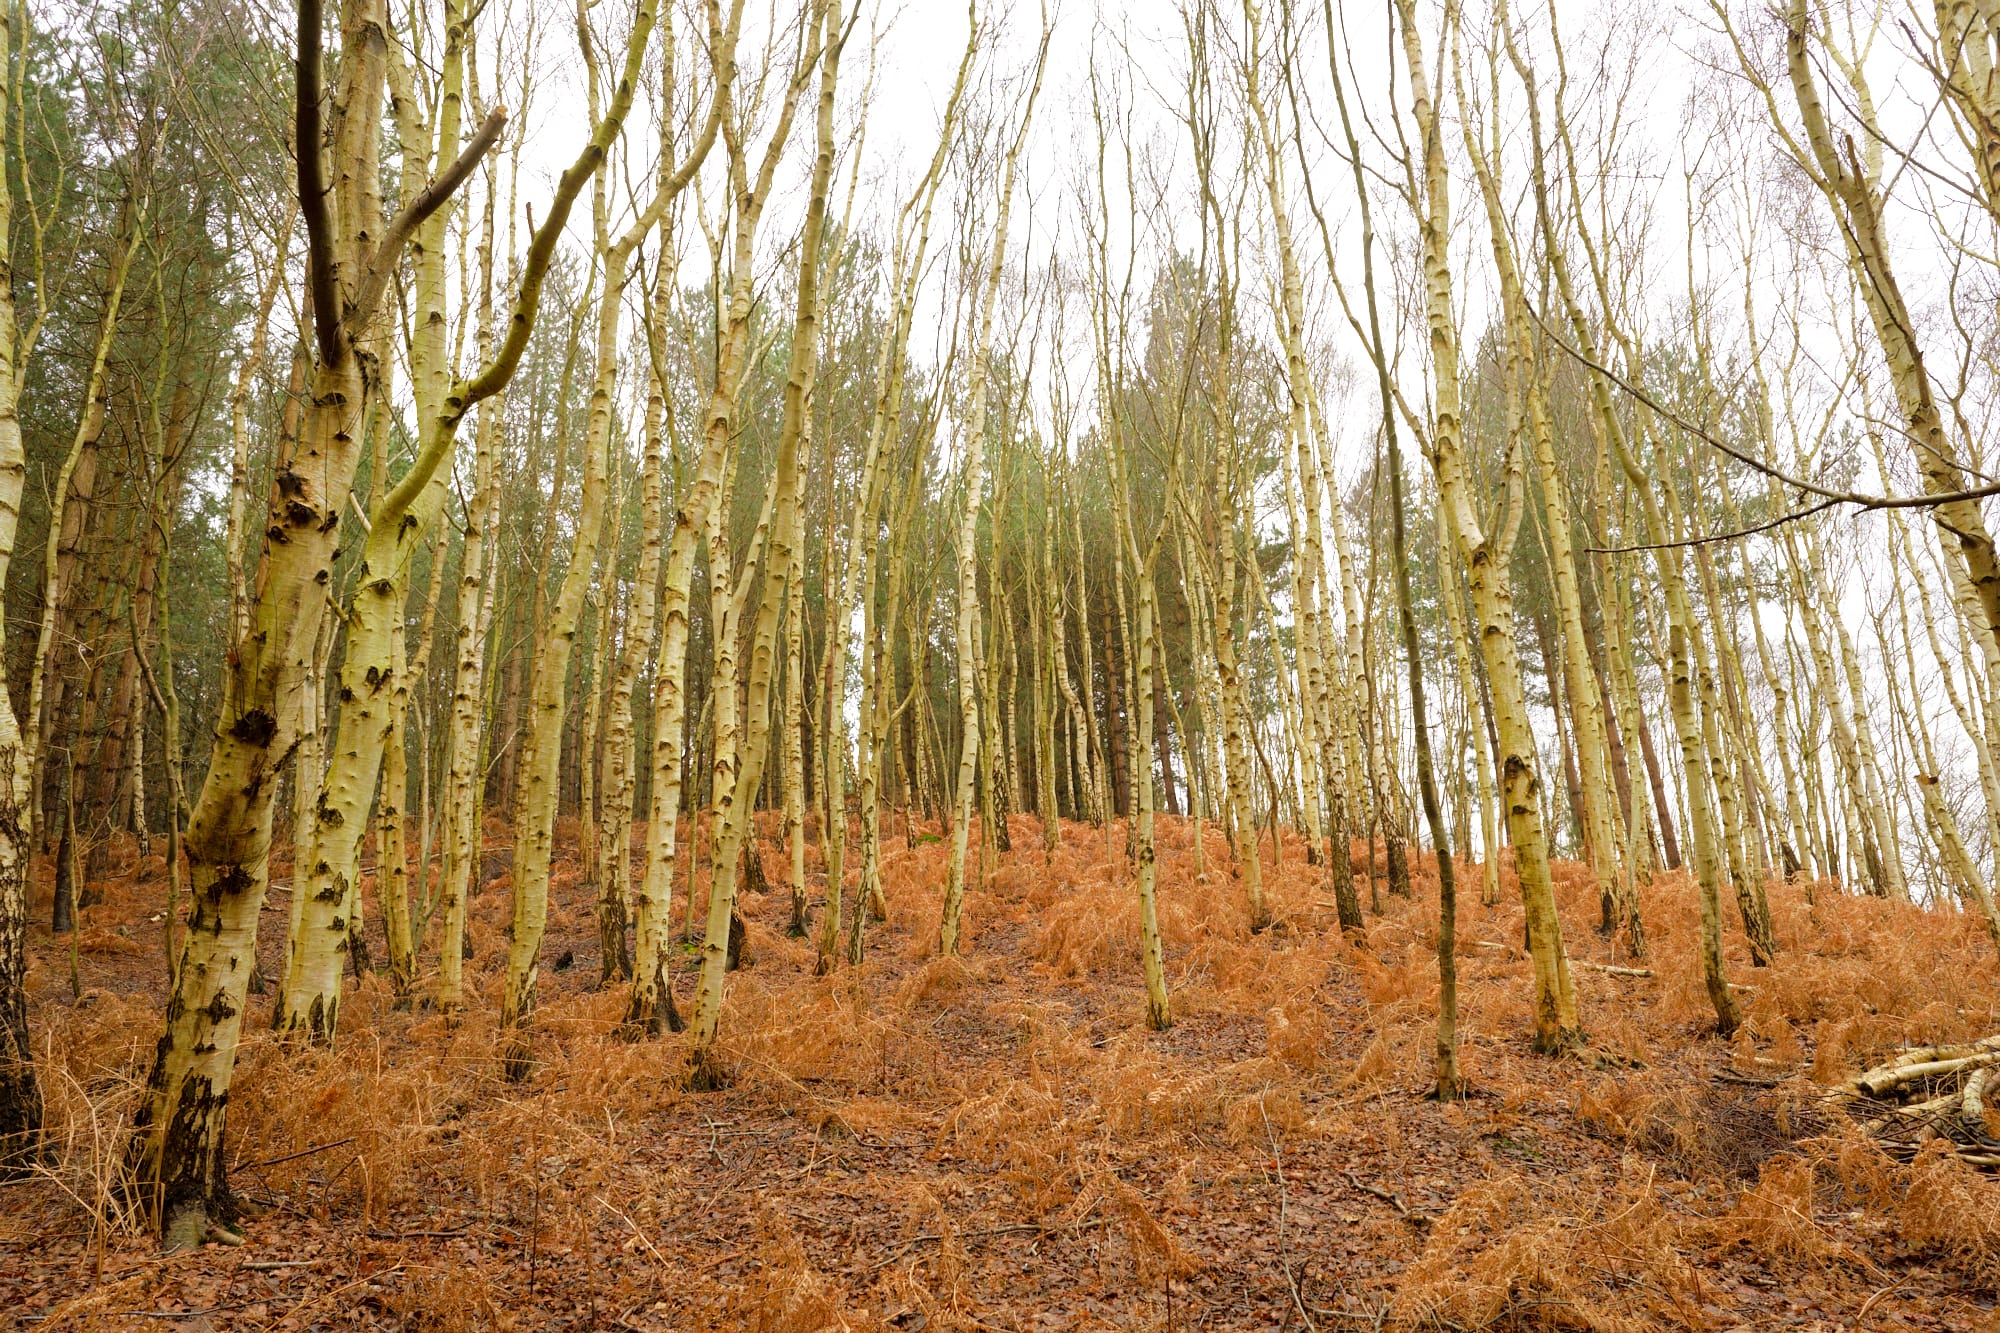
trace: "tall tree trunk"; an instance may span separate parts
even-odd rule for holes
[[[102,302],[77,425],[50,492],[50,526],[44,545],[42,608],[28,683],[27,716],[35,729],[25,759],[31,778],[30,810],[41,813],[40,795],[55,740],[75,711],[68,677],[61,669],[58,644],[80,642],[74,593],[82,569],[84,532],[92,526],[98,444],[104,430],[110,390],[109,361],[120,318],[125,289],[137,251],[137,232],[146,217],[148,163],[140,160],[137,147],[125,163],[126,180],[101,295]],[[63,746],[60,805],[54,813],[65,836],[72,836],[75,744]]]
[[[778,612],[803,527],[799,513],[800,449],[807,438],[819,348],[821,257],[834,148],[834,113],[839,62],[844,41],[840,0],[817,0],[809,20],[809,43],[798,69],[820,68],[814,157],[796,279],[796,304],[772,491],[758,528],[767,546],[766,575],[752,631],[750,664],[743,690],[745,729],[738,762],[725,769],[718,744],[717,784],[709,898],[692,1027],[696,1045],[690,1057],[689,1081],[697,1088],[718,1086],[726,1077],[712,1049],[720,1024],[724,985],[735,930],[734,903],[738,862],[746,844],[754,856],[754,801],[768,750],[774,649]],[[739,705],[733,679],[717,702],[718,715],[735,712]],[[790,101],[773,139],[773,152],[781,148],[788,133]],[[793,98],[803,81],[794,79]]]
[[[958,953],[968,834],[973,805],[975,770],[981,759],[981,718],[975,678],[980,660],[979,637],[980,608],[977,579],[977,528],[983,488],[989,368],[1017,165],[1030,126],[1046,65],[1050,34],[1045,22],[1032,83],[1001,169],[989,255],[972,297],[977,303],[976,325],[965,393],[967,405],[960,436],[962,507],[956,523],[956,610],[955,643],[961,735],[960,758],[953,794],[955,810],[941,915],[940,952],[949,955]],[[994,757],[987,755],[989,782]]]
[[[1449,186],[1440,128],[1432,106],[1413,0],[1396,0],[1413,106],[1423,142],[1421,173],[1423,204],[1419,215],[1434,382],[1430,442],[1440,496],[1465,555],[1500,736],[1499,764],[1524,907],[1535,982],[1535,1046],[1545,1052],[1565,1050],[1585,1041],[1555,903],[1542,817],[1540,763],[1530,726],[1513,634],[1513,604],[1508,565],[1522,507],[1523,469],[1517,446],[1508,450],[1508,509],[1491,535],[1482,528],[1469,494],[1461,441],[1458,338],[1449,261]],[[1455,0],[1447,6],[1446,41],[1452,41],[1458,18]]]
[[[499,593],[494,546],[502,504],[498,470],[503,413],[498,403],[482,406],[475,428],[473,472],[460,555],[453,677],[443,800],[444,842],[436,908],[440,912],[439,971],[433,1003],[451,1022],[463,1004],[463,972],[468,893],[477,887],[482,844],[479,812],[485,788],[484,753],[489,633]],[[496,334],[492,307],[495,189],[488,191],[479,243],[481,287],[477,351],[482,360],[490,354]]]
[[[624,287],[632,256],[697,171],[726,116],[736,28],[742,0],[735,0],[727,33],[722,30],[718,0],[706,5],[717,83],[705,125],[678,169],[658,182],[652,199],[627,231],[613,240],[607,218],[606,158],[633,100],[656,13],[656,0],[644,0],[604,117],[593,129],[594,154],[578,161],[572,172],[586,167],[593,186],[594,229],[602,272],[595,373],[586,432],[584,474],[573,550],[557,599],[541,629],[543,637],[534,665],[530,722],[522,757],[527,784],[521,794],[512,871],[513,895],[505,991],[501,1011],[503,1072],[511,1079],[524,1079],[532,1068],[532,1019],[536,996],[540,947],[545,928],[570,650],[590,583],[602,524]],[[594,60],[588,66],[593,86],[598,75]],[[673,71],[671,45],[665,65]]]
[[[1857,159],[1849,136],[1837,142],[1813,75],[1809,45],[1814,35],[1807,0],[1787,0],[1785,11],[1787,73],[1799,112],[1805,141],[1802,146],[1774,119],[1795,161],[1824,196],[1841,224],[1838,229],[1878,339],[1925,492],[1935,496],[1955,495],[1967,488],[1959,452],[1946,430],[1912,317],[1892,263],[1880,182],[1880,134],[1867,103],[1860,110],[1869,145],[1867,162]],[[1981,629],[2000,645],[2000,557],[1978,501],[1961,499],[1938,503],[1932,511],[1943,541],[1951,542],[1965,565],[1978,602]],[[1983,183],[2000,179],[1983,170]],[[1990,152],[1981,152],[1987,165],[1995,160]]]
[[[339,678],[339,716],[325,772],[303,824],[295,830],[294,916],[285,975],[273,1013],[273,1027],[287,1037],[328,1045],[334,1040],[352,924],[359,910],[359,852],[391,740],[401,743],[401,702],[407,698],[405,629],[410,567],[444,505],[458,420],[444,410],[452,379],[446,344],[446,234],[451,208],[437,208],[412,237],[415,319],[410,350],[411,388],[419,412],[420,438],[413,466],[392,486],[386,473],[390,358],[385,346],[374,352],[380,382],[373,391],[376,501],[370,506],[355,593],[344,614],[348,633]],[[464,16],[455,3],[448,13],[442,89],[434,144],[419,114],[400,55],[391,55],[387,78],[408,145],[402,188],[407,198],[422,190],[426,178],[446,168],[458,142],[467,37]],[[378,838],[378,894],[385,883],[386,856],[400,857],[402,790],[384,797],[395,848]]]
[[[151,1075],[139,1109],[128,1164],[135,1197],[153,1211],[168,1247],[183,1248],[236,1221],[223,1150],[226,1108],[265,888],[277,769],[296,735],[296,694],[304,675],[302,656],[319,635],[342,507],[347,504],[361,444],[367,331],[410,233],[455,192],[499,134],[503,118],[497,111],[417,198],[407,201],[371,250],[359,245],[379,229],[380,123],[386,72],[379,36],[388,21],[377,0],[355,0],[343,14],[340,107],[332,156],[338,182],[329,204],[320,128],[321,11],[309,0],[299,14],[296,106],[300,196],[310,245],[306,276],[313,295],[314,360],[300,437],[274,480],[252,627],[228,665],[223,712],[187,838],[195,910]],[[458,412],[503,387],[520,355],[516,346],[512,358],[451,391]],[[549,216],[543,264],[566,215],[568,200],[560,188]],[[514,332],[525,342],[534,302],[524,298]],[[638,27],[650,28],[651,11],[642,8]]]
[[[726,29],[719,24],[716,4],[709,5],[710,51],[715,74],[710,120],[719,121],[737,200],[726,313],[717,338],[714,387],[704,416],[701,452],[677,504],[662,575],[659,609],[660,640],[655,679],[650,800],[644,871],[633,897],[634,968],[626,1022],[633,1031],[653,1036],[682,1026],[670,986],[671,902],[685,774],[687,667],[692,575],[697,543],[718,504],[735,420],[735,389],[747,342],[751,300],[750,253],[766,187],[792,113],[793,101],[788,97],[780,127],[754,193],[749,186],[744,150],[734,125],[735,49],[743,2],[732,0]]]
[[[1720,935],[1718,836],[1711,813],[1709,775],[1696,696],[1696,662],[1707,662],[1687,597],[1679,550],[1669,545],[1672,536],[1649,478],[1638,461],[1601,377],[1591,376],[1589,386],[1593,426],[1610,447],[1642,505],[1667,606],[1669,624],[1668,705],[1680,741],[1694,835],[1696,871],[1700,890],[1703,971],[1707,992],[1722,1034],[1732,1034],[1741,1019],[1724,972]],[[1534,191],[1538,223],[1555,285],[1571,324],[1571,332],[1588,356],[1594,351],[1596,332],[1577,297],[1564,253],[1558,243],[1548,182],[1538,96],[1530,69],[1514,47],[1510,28],[1506,33],[1508,55],[1528,90]],[[1612,309],[1602,264],[1588,235],[1584,242],[1605,311]],[[1660,782],[1646,734],[1641,728],[1658,797]],[[1553,119],[1565,135],[1559,101]],[[1625,342],[1626,356],[1636,358],[1636,348]],[[1668,823],[1662,799],[1662,825]]]

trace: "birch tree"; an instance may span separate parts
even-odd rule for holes
[[[299,11],[296,72],[298,191],[308,245],[306,273],[313,334],[309,397],[299,432],[273,482],[260,577],[250,628],[228,672],[225,714],[185,838],[195,908],[156,1058],[137,1114],[129,1160],[135,1195],[148,1207],[168,1248],[187,1248],[213,1235],[232,1237],[239,1208],[229,1187],[223,1144],[228,1093],[266,883],[277,771],[296,736],[296,697],[323,615],[324,591],[362,442],[370,328],[411,236],[463,183],[502,131],[505,116],[496,107],[454,158],[396,212],[375,241],[387,58],[364,34],[387,23],[375,0],[355,0],[341,15],[344,36],[329,153],[311,149],[322,142],[322,13],[316,0],[305,0]],[[562,179],[525,265],[508,333],[493,361],[446,392],[443,411],[454,425],[470,407],[500,391],[514,372],[532,327],[541,283],[571,205],[618,132],[657,11],[642,2],[627,55],[623,93]]]
[[[983,660],[976,535],[984,481],[990,367],[995,337],[995,320],[1017,173],[1046,69],[1052,30],[1044,11],[1039,46],[1017,124],[1001,159],[989,247],[984,263],[973,270],[969,295],[975,314],[964,389],[965,410],[958,433],[960,511],[956,517],[955,558],[957,598],[954,639],[961,735],[960,758],[952,794],[954,813],[942,905],[939,945],[941,954],[958,954],[969,828],[983,741],[976,664]],[[989,785],[993,780],[995,755],[984,755]]]
[[[501,1025],[507,1035],[502,1066],[509,1079],[523,1079],[531,1069],[529,1025],[534,1008],[540,949],[545,923],[570,653],[594,570],[603,521],[623,312],[623,292],[634,254],[699,169],[718,130],[722,107],[719,92],[691,149],[678,168],[658,180],[653,197],[625,231],[613,238],[609,218],[608,155],[633,101],[646,55],[653,14],[643,10],[592,141],[593,227],[601,273],[596,338],[596,363],[586,426],[584,471],[573,548],[558,595],[543,625],[532,672],[530,724],[523,746],[522,771],[526,774],[516,822],[511,927]],[[742,2],[737,0],[728,32],[721,31],[720,0],[710,0],[706,12],[715,49],[727,51]],[[586,55],[593,86],[598,78],[596,59]]]
[[[1397,17],[1413,116],[1421,139],[1412,192],[1422,238],[1426,315],[1431,357],[1432,402],[1427,434],[1439,495],[1468,568],[1482,654],[1493,689],[1503,793],[1526,917],[1535,986],[1535,1046],[1544,1052],[1559,1052],[1585,1041],[1555,905],[1542,811],[1540,761],[1530,726],[1513,633],[1513,602],[1509,565],[1523,507],[1524,474],[1517,435],[1507,449],[1505,508],[1490,528],[1480,520],[1467,489],[1463,448],[1458,337],[1449,253],[1450,211],[1449,173],[1412,0],[1398,0]],[[1458,41],[1459,12],[1454,0],[1446,5],[1443,43]]]
[[[769,517],[763,518],[766,574],[753,628],[749,670],[742,686],[746,725],[737,760],[716,793],[709,897],[696,995],[689,1080],[696,1087],[714,1087],[727,1079],[712,1049],[721,1020],[724,983],[731,950],[736,874],[746,838],[754,838],[755,795],[760,784],[769,741],[777,620],[794,548],[799,539],[799,449],[807,428],[819,349],[821,256],[834,154],[834,122],[839,64],[846,37],[839,0],[817,0],[807,21],[810,37],[800,61],[801,70],[819,66],[815,148],[797,267],[795,311]],[[717,708],[735,711],[739,702],[732,693]]]

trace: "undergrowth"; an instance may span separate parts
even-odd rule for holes
[[[2000,1187],[1938,1147],[1898,1163],[1820,1103],[1821,1092],[1894,1047],[2000,1031],[1984,938],[1967,918],[1797,885],[1770,886],[1778,960],[1754,969],[1735,930],[1728,951],[1745,1023],[1729,1044],[1709,1035],[1694,889],[1683,874],[1659,876],[1640,893],[1651,954],[1634,960],[1595,930],[1597,892],[1582,867],[1558,867],[1557,892],[1572,959],[1651,971],[1650,976],[1576,970],[1594,1060],[1548,1061],[1528,1051],[1530,977],[1510,868],[1498,909],[1469,904],[1460,922],[1462,1063],[1476,1096],[1456,1108],[1425,1103],[1437,986],[1434,869],[1418,861],[1412,898],[1383,897],[1363,939],[1342,939],[1322,873],[1291,840],[1264,878],[1276,925],[1254,933],[1219,830],[1206,826],[1200,878],[1188,823],[1161,821],[1161,920],[1177,1026],[1157,1036],[1140,1027],[1137,904],[1120,839],[1078,824],[1045,864],[1034,819],[1016,818],[1013,853],[966,895],[963,956],[935,953],[944,840],[884,841],[888,923],[871,927],[865,965],[815,979],[812,943],[786,937],[787,888],[743,901],[754,963],[732,977],[717,1056],[730,1085],[716,1094],[686,1088],[687,1038],[632,1042],[620,1030],[623,994],[594,989],[595,955],[543,983],[531,1084],[501,1079],[495,1021],[508,897],[502,872],[474,898],[463,1017],[400,1009],[379,976],[358,983],[333,1052],[281,1048],[252,1012],[230,1103],[232,1177],[268,1239],[306,1222],[344,1238],[446,1231],[514,1235],[513,1249],[403,1258],[378,1304],[406,1329],[534,1327],[522,1310],[522,1235],[548,1270],[680,1294],[720,1326],[775,1330],[981,1326],[1001,1307],[1032,1308],[1056,1289],[1020,1284],[1020,1255],[1064,1254],[1062,1286],[1142,1293],[1155,1323],[1162,1292],[1248,1309],[1416,1329],[1713,1327],[1718,1271],[1752,1268],[1849,1312],[1918,1262],[1987,1303],[2000,1279]],[[74,1288],[38,1327],[88,1328],[147,1288],[146,1243],[119,1190],[125,1129],[158,1032],[158,859],[114,873],[82,939],[90,988],[73,1000],[58,945],[39,933],[31,982],[50,1132],[47,1159],[0,1211],[0,1241],[82,1237]],[[591,948],[595,926],[574,874],[558,874],[549,933]],[[799,1211],[863,1179],[850,1241],[832,1242]],[[676,884],[677,910],[703,912],[706,884]],[[1120,1323],[1078,1295],[1083,1327]]]

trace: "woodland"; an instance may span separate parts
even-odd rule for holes
[[[1146,4],[843,0],[0,0],[0,1323],[31,1330],[575,1329],[2000,1330],[2000,559],[1992,528],[2000,407],[2000,9],[1984,1],[1147,0]]]

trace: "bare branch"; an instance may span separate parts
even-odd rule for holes
[[[1958,502],[1973,501],[2000,495],[2000,483],[1956,491],[1910,496],[1884,496],[1829,488],[1781,470],[1724,441],[1665,406],[1658,399],[1609,368],[1590,358],[1549,328],[1538,311],[1529,311],[1546,336],[1572,359],[1600,375],[1664,419],[1730,457],[1766,475],[1809,494],[1823,497],[1829,504],[1851,504],[1862,510],[1930,508]],[[1700,543],[1679,542],[1616,549],[1623,550],[1667,549],[1679,545]],[[1805,517],[1804,512],[1791,517]]]
[[[391,222],[375,250],[345,318],[351,322],[351,332],[357,332],[372,320],[376,307],[400,257],[402,249],[417,228],[453,196],[494,143],[506,123],[507,113],[504,107],[495,107],[455,160],[408,203]]]
[[[1620,554],[1696,547],[1738,539],[1771,530],[1786,524],[1808,518],[1844,502],[1838,498],[1829,498],[1798,510],[1790,511],[1770,520],[1731,531],[1666,542],[1640,544],[1616,547],[1589,547],[1584,549],[1591,554]]]
[[[317,347],[321,363],[337,363],[342,355],[327,188],[321,151],[322,52],[323,0],[299,0],[295,76],[296,94],[295,143],[298,189],[302,218],[307,236],[307,280]]]

